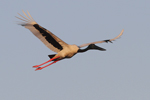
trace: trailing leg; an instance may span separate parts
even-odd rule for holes
[[[55,57],[39,65],[32,66],[34,67],[32,68],[36,68],[41,66],[47,63],[60,57],[60,56],[56,57]]]

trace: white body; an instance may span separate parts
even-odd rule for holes
[[[70,45],[66,43],[59,38],[51,32],[37,24],[31,16],[29,12],[27,10],[28,16],[23,10],[23,12],[26,17],[23,16],[19,14],[22,18],[16,17],[19,19],[25,22],[18,23],[28,29],[38,38],[45,44],[48,48],[57,53],[56,55],[49,55],[50,58],[52,58],[48,61],[44,63],[39,65],[33,66],[34,68],[38,68],[35,70],[39,70],[48,66],[54,63],[55,63],[60,60],[66,58],[70,58],[76,54],[76,53],[80,52],[84,52],[90,49],[90,48],[83,50],[79,49],[85,46],[90,46],[92,44],[100,43],[109,42],[113,41],[117,39],[122,35],[124,30],[122,30],[120,34],[116,37],[112,39],[99,41],[90,43],[83,44],[79,46],[75,45]],[[51,62],[49,61],[54,61],[54,62],[48,65],[43,67],[38,67],[46,63]],[[99,47],[95,46],[94,48],[92,46],[92,49],[97,49],[98,48],[100,50],[106,50]]]
[[[80,48],[76,45],[70,45],[66,46],[62,49],[64,50],[62,50],[55,55],[54,57],[60,56],[59,59],[60,60],[64,58],[70,58],[76,54],[79,49]]]

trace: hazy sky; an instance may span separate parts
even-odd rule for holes
[[[150,0],[40,0],[3,0],[0,4],[0,46],[1,46],[0,53],[0,100],[150,100],[150,48],[149,40],[150,36]],[[121,38],[113,42],[113,44],[109,43],[97,44],[99,46],[108,50],[106,51],[89,51],[85,53],[75,55],[73,58],[60,61],[40,71],[34,71],[33,66],[41,63],[49,59],[47,55],[56,53],[47,48],[45,45],[28,30],[23,27],[16,24],[19,20],[15,18],[19,13],[23,15],[22,10],[26,11],[28,10],[37,23],[49,30],[66,42],[72,44],[80,45],[84,43],[92,42],[116,37],[124,28],[124,33]]]

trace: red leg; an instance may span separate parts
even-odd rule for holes
[[[60,60],[57,60],[43,67],[39,67],[35,69],[35,71],[40,70],[53,64],[54,63],[58,62]]]
[[[34,67],[32,68],[36,68],[45,64],[51,61],[60,57],[60,56],[56,57],[55,57],[39,65],[32,66]]]

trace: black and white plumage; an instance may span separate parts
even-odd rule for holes
[[[46,29],[42,27],[37,23],[34,20],[31,16],[29,12],[27,10],[28,16],[23,10],[23,12],[26,17],[23,16],[18,13],[22,18],[16,17],[19,19],[23,21],[24,22],[19,23],[19,25],[21,25],[28,29],[38,38],[45,44],[48,48],[57,53],[58,54],[48,55],[51,59],[46,62],[39,65],[33,66],[33,67],[37,69],[35,70],[40,70],[54,63],[56,63],[56,62],[65,58],[70,58],[76,54],[76,53],[80,53],[85,52],[85,51],[94,49],[97,50],[105,51],[105,49],[97,46],[95,44],[99,43],[110,42],[111,42],[117,39],[122,35],[124,30],[122,30],[120,34],[116,37],[115,38],[106,40],[100,41],[84,44],[79,46],[75,45],[70,45],[66,43],[59,38],[55,35]],[[43,67],[39,67],[49,62],[51,61],[55,61]],[[88,47],[84,49],[80,49],[83,47],[87,46],[88,46]]]

